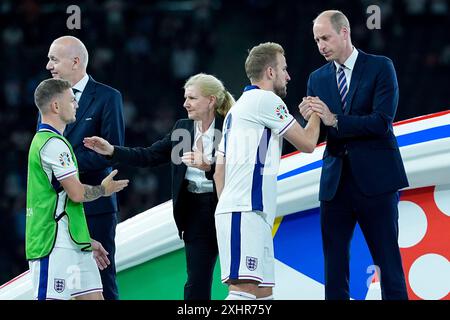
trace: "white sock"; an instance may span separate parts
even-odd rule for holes
[[[238,291],[230,291],[228,296],[224,299],[227,300],[256,300],[256,296],[252,294],[246,292]]]
[[[269,295],[269,296],[258,298],[255,300],[274,300],[274,299],[273,295]]]

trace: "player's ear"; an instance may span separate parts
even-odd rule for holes
[[[55,99],[51,101],[50,105],[50,109],[52,113],[57,113],[59,112],[60,104],[59,106],[59,101],[56,99]]]
[[[268,66],[265,71],[265,75],[268,80],[269,80],[273,79],[274,75],[274,69],[270,66]]]

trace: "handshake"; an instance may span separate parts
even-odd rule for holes
[[[318,97],[307,96],[309,97],[303,97],[302,102],[298,105],[299,111],[305,120],[308,121],[313,113],[316,113],[321,119],[324,125],[328,126],[337,127],[337,119],[336,115],[331,112],[326,104]]]

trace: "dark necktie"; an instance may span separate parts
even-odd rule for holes
[[[339,68],[338,73],[338,88],[341,99],[342,107],[342,108],[345,112],[346,104],[346,97],[348,92],[348,88],[345,74],[344,70],[345,66],[343,65],[342,64]]]
[[[75,97],[75,98],[77,101],[78,103],[78,100],[77,93],[81,92],[81,91],[75,88],[72,88],[73,93]]]

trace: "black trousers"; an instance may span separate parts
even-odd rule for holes
[[[214,219],[214,215],[217,202],[216,194],[212,193],[197,194],[186,192],[185,211],[185,218],[183,238],[185,245],[187,272],[187,280],[184,287],[184,300],[210,300],[214,269],[218,255],[218,251]]]
[[[325,264],[325,299],[330,300],[338,300],[349,299],[349,256],[350,244],[357,221],[361,228],[375,264],[379,267],[382,299],[397,300],[403,300],[408,299],[398,240],[398,192],[392,192],[372,197],[368,197],[361,193],[354,180],[347,160],[345,160],[339,186],[335,196],[332,201],[321,201],[321,226]]]
[[[117,214],[116,212],[110,213],[87,216],[87,220],[91,238],[100,242],[105,249],[109,253],[108,257],[110,261],[110,265],[105,269],[100,271],[103,288],[103,295],[105,300],[118,300],[119,298],[118,289],[116,281],[115,250],[116,252],[115,241],[115,237],[117,221]]]

